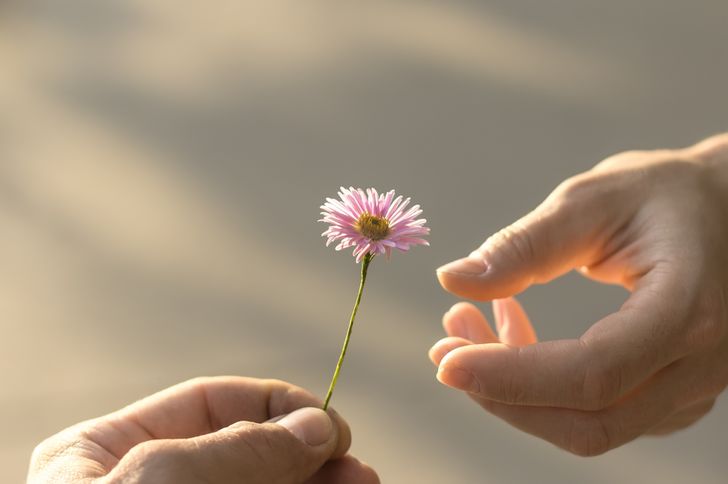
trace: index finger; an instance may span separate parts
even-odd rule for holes
[[[518,405],[550,406],[590,410],[605,408],[660,369],[688,354],[705,341],[705,337],[695,337],[700,325],[686,324],[686,320],[694,317],[691,297],[684,293],[683,281],[667,270],[655,270],[644,277],[621,310],[599,321],[579,339],[552,341],[516,348],[500,344],[473,345],[452,350],[441,362],[438,378],[441,382],[491,400]]]

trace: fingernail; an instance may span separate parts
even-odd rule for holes
[[[266,423],[276,423],[282,419],[287,416],[287,414],[283,414],[270,419],[265,422]]]
[[[459,368],[449,367],[444,367],[441,365],[437,374],[437,379],[442,383],[448,386],[472,393],[478,393],[480,390],[479,382],[474,377],[471,372]]]
[[[433,364],[438,365],[447,353],[449,349],[438,345],[434,345],[436,346],[431,347],[429,351],[428,350],[428,355]]]
[[[472,276],[480,275],[486,272],[488,266],[481,258],[471,257],[465,257],[444,265],[438,268],[436,272],[450,274]]]
[[[333,426],[330,418],[323,410],[316,408],[309,407],[296,410],[280,419],[276,424],[285,428],[301,441],[311,446],[317,446],[326,443],[331,437]]]
[[[439,350],[438,352],[436,346],[432,346],[428,351],[428,357],[431,361],[433,364],[438,365],[441,358],[439,358]]]

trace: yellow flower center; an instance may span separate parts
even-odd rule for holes
[[[386,238],[390,233],[389,223],[385,218],[372,215],[368,213],[363,213],[353,227],[360,233],[371,240],[377,241]]]

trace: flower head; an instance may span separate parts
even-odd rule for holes
[[[406,252],[412,245],[430,245],[422,237],[430,233],[430,229],[424,226],[426,219],[416,219],[422,212],[418,204],[407,209],[411,198],[403,199],[402,195],[395,198],[394,189],[382,195],[373,188],[365,189],[340,187],[339,199],[327,198],[325,203],[321,206],[323,218],[318,221],[329,223],[329,228],[321,235],[327,238],[326,246],[335,241],[340,241],[334,249],[339,250],[354,246],[353,254],[358,264],[366,254],[385,254],[389,257],[393,248]]]

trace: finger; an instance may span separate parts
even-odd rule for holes
[[[429,350],[428,355],[432,362],[437,366],[439,365],[442,359],[446,354],[455,349],[464,346],[473,344],[473,342],[463,338],[457,337],[448,337],[440,340]]]
[[[319,408],[308,407],[296,410],[275,423],[260,424],[249,422],[239,422],[212,433],[188,439],[175,439],[148,441],[133,448],[109,475],[110,481],[129,475],[141,474],[139,481],[150,482],[164,475],[165,482],[185,482],[182,477],[203,476],[206,482],[219,482],[244,481],[251,484],[278,483],[298,484],[311,477],[325,462],[333,457],[338,445],[339,430],[327,413]]]
[[[535,331],[525,311],[520,304],[514,297],[494,300],[492,303],[495,316],[499,339],[505,344],[518,347],[533,344],[537,342]]]
[[[687,149],[693,156],[697,155],[702,159],[707,159],[711,163],[715,160],[720,159],[720,154],[728,150],[728,134],[724,133],[715,135],[701,141]]]
[[[646,275],[622,309],[598,322],[578,340],[551,341],[515,348],[502,344],[471,345],[455,349],[447,354],[440,363],[438,378],[443,383],[502,403],[598,410],[610,405],[620,396],[633,389],[657,371],[709,342],[710,333],[698,312],[691,312],[691,296],[685,294],[684,279],[666,270]],[[697,324],[685,324],[692,319]]]
[[[504,404],[478,397],[474,397],[486,410],[518,428],[524,431],[548,441],[564,449],[581,456],[595,456],[622,445],[642,435],[666,419],[685,404],[686,386],[685,382],[690,371],[688,367],[679,365],[665,369],[634,393],[603,410],[589,411],[550,407],[530,407]]]
[[[482,312],[477,307],[470,303],[464,302],[458,302],[443,316],[443,326],[447,334],[450,336],[463,338],[474,343],[490,343],[499,341]]]
[[[262,422],[278,415],[286,414],[303,407],[320,407],[323,403],[306,390],[282,381],[229,376],[198,378],[176,385],[141,400],[119,411],[90,422],[86,430],[87,435],[96,443],[106,449],[118,459],[138,443],[153,439],[188,438],[217,431],[238,421]],[[333,409],[328,412],[336,422],[339,433],[337,456],[344,455],[350,443],[350,430],[345,421]]]
[[[547,282],[577,267],[590,264],[598,259],[599,239],[623,222],[601,205],[600,195],[604,190],[594,190],[595,179],[588,174],[583,174],[564,183],[533,211],[511,225],[501,230],[486,240],[481,247],[466,257],[444,265],[437,270],[439,281],[445,289],[459,296],[477,300],[489,300],[515,295],[535,283]]]
[[[336,484],[340,483],[355,484],[379,484],[380,480],[377,474],[372,468],[349,455],[347,455],[341,458],[327,462],[313,477],[306,481],[306,484]]]
[[[664,420],[654,427],[650,429],[647,433],[651,435],[658,436],[670,434],[676,431],[689,427],[707,415],[711,411],[715,404],[716,400],[713,398],[694,404],[680,411]]]

